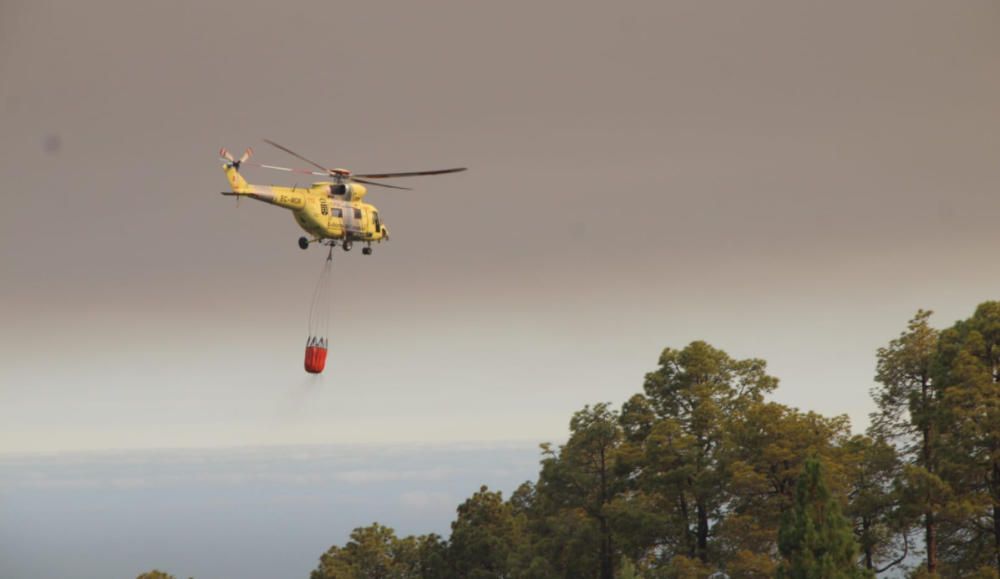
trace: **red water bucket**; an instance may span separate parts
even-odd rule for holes
[[[327,353],[327,348],[316,346],[307,346],[305,353],[305,363],[304,361],[305,370],[309,373],[316,374],[320,373],[324,370]]]

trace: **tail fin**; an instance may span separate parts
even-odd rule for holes
[[[236,161],[226,148],[222,148],[219,153],[221,158],[225,161],[223,167],[233,191],[237,193],[244,192],[249,189],[249,185],[239,172],[239,165],[251,157],[253,153],[252,148],[247,148],[243,155]]]

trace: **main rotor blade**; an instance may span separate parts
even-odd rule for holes
[[[454,168],[436,170],[422,171],[387,173],[381,173],[359,174],[354,176],[359,177],[373,179],[392,178],[441,174],[454,173],[468,170],[464,167]]]
[[[332,174],[331,170],[289,149],[275,142],[268,139],[262,139],[267,143],[287,153],[324,171],[326,175]]]
[[[356,178],[352,177],[352,181],[358,182],[363,184],[376,186],[395,189],[406,190],[412,190],[412,188],[393,185]]]
[[[282,171],[328,177],[329,173],[325,172],[315,171],[307,169],[291,168],[266,164],[250,163],[243,163],[242,166],[250,166]]]

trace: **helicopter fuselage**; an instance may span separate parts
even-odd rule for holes
[[[332,240],[378,242],[388,238],[388,228],[381,222],[377,207],[361,201],[368,189],[358,183],[318,182],[307,188],[249,184],[233,166],[227,164],[224,168],[233,190],[222,194],[250,198],[290,210],[297,224],[317,241]]]

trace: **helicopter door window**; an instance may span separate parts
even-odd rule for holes
[[[339,208],[333,208],[332,211],[332,215],[333,217],[342,218],[342,210]]]
[[[354,212],[354,216],[357,220],[362,218],[362,213],[361,209],[355,207]]]

